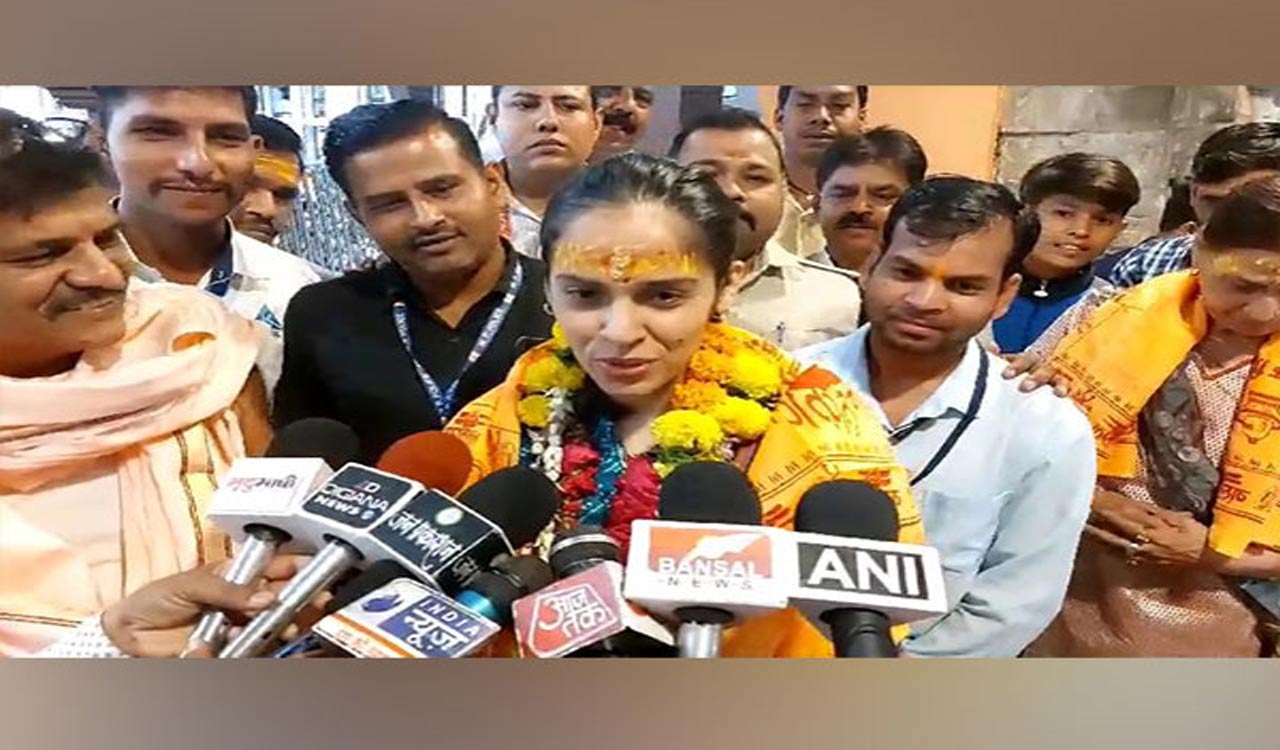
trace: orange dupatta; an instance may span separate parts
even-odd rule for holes
[[[1087,414],[1094,428],[1100,476],[1131,478],[1137,475],[1139,461],[1138,416],[1148,401],[1208,332],[1208,320],[1195,273],[1187,271],[1157,277],[1103,304],[1058,344],[1052,356],[1053,365],[1068,379],[1073,396]],[[1210,547],[1222,554],[1238,558],[1251,543],[1280,548],[1280,337],[1272,336],[1260,349],[1230,430],[1209,538]]]
[[[923,525],[909,487],[909,475],[898,463],[882,427],[858,396],[834,375],[817,367],[804,369],[768,342],[745,332],[722,326],[739,343],[782,364],[784,382],[781,398],[746,472],[758,492],[766,525],[791,529],[796,506],[804,492],[818,483],[834,479],[858,479],[882,488],[896,501],[900,522],[900,542],[924,543]],[[522,431],[516,411],[524,370],[552,345],[548,342],[521,356],[504,382],[463,409],[445,428],[462,439],[471,451],[473,466],[468,485],[493,472],[518,464]],[[725,656],[754,657],[832,657],[832,643],[795,610],[787,609],[734,627],[727,635],[723,650]],[[906,628],[895,628],[895,637],[900,640]]]

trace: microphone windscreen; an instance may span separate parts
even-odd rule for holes
[[[334,470],[354,460],[360,449],[358,437],[350,427],[333,419],[323,418],[304,418],[288,424],[276,432],[265,454],[272,458],[320,458]]]
[[[559,502],[558,491],[551,481],[534,469],[518,466],[503,469],[484,477],[460,495],[458,500],[502,529],[513,548],[518,549],[534,541],[551,521]]]
[[[388,559],[375,562],[341,586],[335,589],[333,597],[325,607],[327,613],[336,612],[368,594],[398,578],[411,577],[409,571],[397,562]]]
[[[658,519],[673,521],[751,525],[760,525],[762,517],[758,496],[746,476],[732,464],[710,461],[699,461],[682,465],[670,473],[663,482],[659,496]]]
[[[549,554],[549,562],[557,578],[563,578],[573,574],[584,564],[590,562],[610,561],[619,562],[621,557],[618,543],[599,526],[583,525],[557,534],[550,547]]]
[[[893,501],[885,492],[861,481],[845,479],[823,482],[812,487],[803,494],[797,506],[795,517],[795,531],[871,540],[898,541],[899,521],[896,507]]]
[[[438,490],[448,495],[455,495],[464,485],[471,470],[471,455],[465,444],[453,434],[440,431],[423,431],[403,437],[388,448],[379,459],[376,468],[386,472],[417,481],[426,487]]]

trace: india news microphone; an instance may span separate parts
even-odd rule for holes
[[[886,493],[862,481],[833,479],[808,489],[796,508],[794,540],[797,564],[790,594],[791,604],[819,628],[828,627],[837,658],[889,658],[898,655],[890,634],[890,626],[942,615],[948,611],[941,564],[937,550],[927,546],[898,543],[899,521],[895,504]]]
[[[655,615],[678,622],[677,641],[681,658],[711,658],[719,656],[724,629],[740,621],[786,608],[788,603],[786,587],[794,576],[794,554],[787,531],[761,526],[761,509],[756,493],[745,476],[731,464],[717,462],[695,462],[681,466],[666,478],[660,491],[657,520],[633,522],[624,587],[626,598]]]
[[[470,453],[458,437],[435,430],[408,436],[389,448],[376,468],[348,462],[317,489],[290,508],[272,509],[272,524],[286,532],[290,538],[281,547],[282,552],[315,555],[279,592],[276,601],[251,621],[219,653],[219,658],[240,658],[261,655],[313,598],[360,562],[381,559],[368,543],[370,529],[424,491],[424,485],[456,491],[465,481],[470,469]]]
[[[327,418],[307,418],[289,424],[276,433],[263,458],[241,458],[233,463],[212,498],[207,515],[239,544],[223,575],[228,582],[244,585],[258,578],[281,544],[290,540],[291,536],[272,516],[292,514],[294,508],[333,474],[333,468],[346,464],[358,454],[358,437],[347,425]],[[217,609],[203,614],[190,636],[186,651],[205,645],[215,652],[222,647],[227,628],[227,616]]]
[[[451,597],[415,578],[399,577],[322,619],[314,627],[312,633],[316,638],[348,655],[360,658],[460,658],[470,656],[481,650],[511,622],[512,605],[518,599],[551,583],[554,576],[548,564],[534,556],[501,555],[492,568],[474,576],[464,589]]]
[[[673,636],[665,625],[627,601],[623,594],[624,571],[617,542],[599,527],[587,525],[559,533],[550,547],[549,560],[558,580],[553,584],[517,601],[514,606],[514,629],[522,655],[539,658],[578,657],[670,657],[676,655]]]

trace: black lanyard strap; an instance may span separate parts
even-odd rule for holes
[[[952,451],[960,439],[978,415],[985,396],[989,370],[989,355],[979,346],[980,361],[979,367],[968,406],[957,424],[940,447],[933,455],[922,470],[910,480],[910,485],[915,486],[935,471],[942,462]],[[896,446],[920,428],[935,421],[933,418],[920,418],[891,432],[889,436],[890,442]]]

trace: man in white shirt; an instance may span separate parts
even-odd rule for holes
[[[929,542],[940,550],[951,612],[915,627],[901,649],[909,656],[1016,657],[1051,621],[1061,606],[1092,497],[1096,468],[1092,429],[1081,411],[1046,389],[1027,394],[1000,375],[1004,365],[975,341],[977,335],[1009,306],[1021,283],[1016,271],[1040,233],[1037,221],[1005,187],[962,177],[934,177],[910,189],[898,199],[887,220],[888,244],[863,277],[863,304],[868,323],[851,336],[801,351],[802,360],[825,366],[859,389],[877,410],[904,466],[910,471]]]
[[[279,375],[282,356],[282,321],[289,301],[299,288],[322,279],[326,274],[306,261],[235,231],[228,217],[248,191],[261,139],[252,135],[249,121],[257,104],[253,87],[109,87],[97,87],[107,152],[120,185],[118,208],[125,237],[138,263],[133,275],[146,282],[164,281],[197,286],[223,301],[227,308],[268,328],[273,335],[258,363],[270,393]]]

